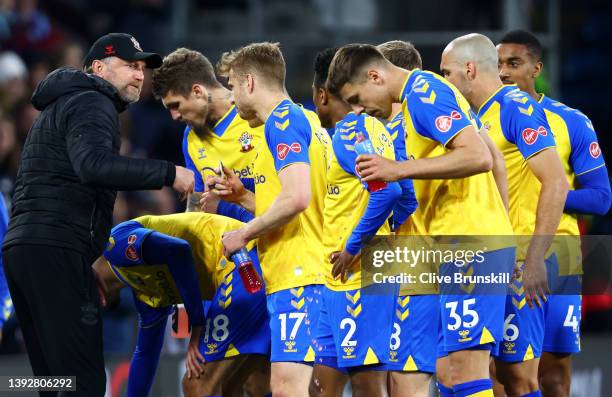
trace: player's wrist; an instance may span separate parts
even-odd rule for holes
[[[250,236],[251,232],[250,233],[249,227],[250,223],[247,223],[246,225],[239,229],[237,231],[240,242],[244,244],[245,245],[251,240]]]
[[[254,199],[254,194],[250,191],[246,189],[243,189],[243,190],[239,195],[237,199],[237,204],[238,204],[244,208],[249,209],[252,207],[252,203]]]
[[[398,167],[396,167],[396,171],[394,177],[394,181],[398,181],[404,179],[409,179],[413,178],[414,170],[413,166],[415,161],[404,161],[398,162]]]

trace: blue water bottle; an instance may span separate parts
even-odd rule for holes
[[[376,154],[374,147],[370,139],[369,139],[361,132],[356,132],[356,139],[355,150],[358,155],[367,154]],[[372,193],[379,191],[387,187],[386,181],[376,180],[367,182],[368,190],[371,194]]]

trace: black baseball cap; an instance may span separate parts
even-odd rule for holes
[[[113,56],[120,58],[127,61],[134,61],[141,60],[145,62],[147,68],[157,68],[161,66],[162,62],[161,56],[155,53],[143,52],[141,47],[137,40],[131,35],[123,33],[109,33],[99,38],[91,47],[83,61],[85,67],[91,66],[92,62],[97,59],[102,59]]]

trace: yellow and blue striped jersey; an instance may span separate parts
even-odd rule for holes
[[[541,106],[533,99],[514,86],[502,86],[483,104],[477,112],[477,116],[483,124],[489,126],[489,135],[503,154],[507,171],[509,204],[509,215],[515,234],[529,236],[533,234],[535,227],[537,209],[541,184],[529,168],[527,161],[530,157],[548,148],[555,147],[555,141]],[[517,259],[522,260],[526,252],[526,246],[522,243],[517,252]]]
[[[490,235],[505,236],[512,235],[512,229],[492,173],[488,172],[456,179],[426,179],[414,180],[414,188],[419,206],[412,216],[398,229],[397,234],[414,235]],[[432,158],[443,155],[449,151],[447,144],[464,129],[475,124],[469,115],[469,104],[454,86],[438,75],[429,71],[413,70],[407,78],[399,99],[402,103],[402,111],[405,122],[406,137],[405,142],[408,159]],[[497,248],[503,248],[507,245],[503,244]]]
[[[391,137],[383,124],[374,117],[349,113],[344,119],[337,123],[332,141],[333,150],[328,162],[327,179],[327,193],[325,197],[323,232],[323,237],[325,272],[325,283],[330,289],[339,291],[356,289],[361,287],[361,272],[360,268],[352,270],[346,282],[342,283],[340,279],[334,279],[331,274],[332,265],[328,258],[334,252],[341,251],[345,248],[347,241],[364,214],[370,197],[370,193],[361,181],[355,169],[355,162],[357,155],[355,147],[356,132],[360,131],[371,140],[373,147],[379,155],[391,159],[395,159],[393,144]],[[384,222],[376,234],[389,234],[390,230],[388,223]]]
[[[202,299],[211,299],[227,275],[234,269],[235,265],[224,257],[221,239],[223,233],[243,227],[243,223],[227,217],[199,212],[190,212],[159,216],[145,215],[130,222],[142,225],[141,231],[148,229],[147,233],[154,231],[184,240],[191,246],[195,268]],[[155,263],[155,258],[147,258],[147,263],[142,263],[141,245],[146,237],[130,232],[125,241],[118,241],[117,236],[122,231],[114,229],[106,249],[105,255],[112,264],[112,268],[119,277],[131,287],[137,299],[152,307],[164,307],[181,302],[179,290],[166,263]],[[246,247],[251,250],[255,244],[254,240]],[[137,248],[130,250],[132,244]],[[117,259],[124,254],[123,260]],[[142,241],[128,241],[137,239]]]
[[[256,147],[263,138],[263,127],[251,128],[246,120],[242,119],[237,113],[235,106],[231,106],[227,113],[217,122],[210,132],[199,136],[190,126],[186,127],[183,140],[183,151],[186,167],[194,171],[195,177],[195,192],[204,192],[204,178],[208,175],[215,175],[214,171],[219,165],[220,160],[238,176],[249,190],[254,191],[254,179],[253,163],[256,153]]]
[[[330,139],[326,130],[322,128],[316,114],[286,99],[280,102],[274,109],[266,121],[264,128],[264,140],[258,149],[255,161],[255,188],[256,216],[260,216],[267,211],[281,191],[281,185],[278,175],[282,169],[293,164],[302,163],[310,165],[311,200],[308,208],[286,224],[273,231],[259,237],[258,252],[266,287],[266,292],[270,294],[281,290],[323,282],[322,275],[324,270],[322,252],[323,207],[326,188],[326,170],[327,158],[330,148]]]

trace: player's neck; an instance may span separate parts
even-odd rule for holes
[[[388,122],[392,121],[396,116],[396,115],[402,111],[402,104],[400,103],[393,103],[391,112],[388,118],[387,119]]]
[[[412,71],[408,71],[393,65],[389,66],[388,75],[389,77],[387,83],[389,86],[389,94],[392,95],[394,101],[398,101],[404,87],[406,80]]]
[[[527,89],[521,90],[525,92],[530,96],[537,101],[539,101],[541,98],[542,94],[538,93],[535,88],[535,86],[531,86],[527,87],[525,88]]]
[[[270,91],[262,92],[257,100],[257,104],[254,109],[258,119],[265,123],[272,112],[282,101],[286,99],[290,99],[286,91],[284,90],[282,91]]]
[[[478,111],[486,101],[490,99],[493,94],[503,86],[503,85],[499,77],[495,76],[496,77],[483,78],[478,82],[470,94],[466,98],[470,103],[474,110]]]
[[[210,90],[211,98],[212,98],[207,119],[207,127],[211,130],[216,123],[225,115],[231,107],[231,104],[229,100],[231,95],[230,91],[223,87],[221,87]]]
[[[331,122],[331,127],[333,128],[339,122],[346,117],[346,115],[352,111],[351,107],[344,101],[331,94],[328,94],[328,104],[331,110],[330,114]]]

